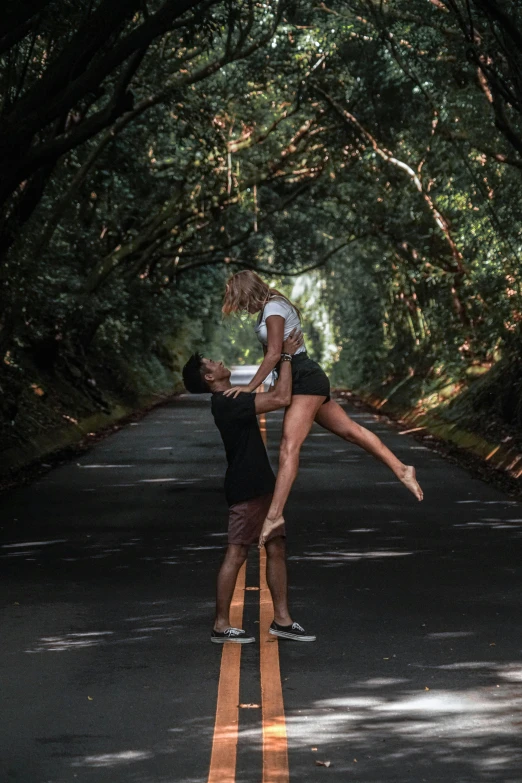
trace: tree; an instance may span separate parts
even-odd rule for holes
[[[448,372],[460,377],[516,350],[522,316],[520,278],[521,226],[517,206],[520,199],[520,66],[516,3],[354,0],[325,3],[192,3],[114,4],[107,29],[96,28],[105,1],[88,6],[42,0],[8,12],[12,25],[1,29],[3,117],[2,141],[8,175],[0,231],[3,250],[0,343],[3,356],[44,355],[51,366],[64,354],[90,358],[121,352],[133,361],[197,319],[194,333],[211,338],[227,273],[246,267],[256,268],[269,279],[288,281],[313,269],[320,286],[320,305],[330,311],[340,351],[338,378],[351,382]]]

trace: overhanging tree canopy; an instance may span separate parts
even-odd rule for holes
[[[2,110],[0,153],[3,168],[0,237],[2,271],[0,343],[3,355],[67,340],[87,350],[117,350],[119,345],[151,346],[197,309],[205,318],[217,309],[224,278],[232,270],[250,265],[270,276],[291,276],[316,268],[348,365],[364,375],[379,367],[386,373],[410,371],[417,365],[432,367],[439,359],[458,367],[490,362],[519,339],[521,230],[519,210],[522,153],[520,12],[517,3],[482,0],[350,0],[346,2],[162,2],[73,4],[62,0],[10,6],[0,31]]]

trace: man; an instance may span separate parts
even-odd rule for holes
[[[217,580],[216,615],[210,641],[217,643],[231,642],[244,644],[255,642],[255,637],[240,629],[230,626],[229,611],[238,573],[247,556],[249,546],[258,542],[275,486],[275,477],[270,465],[257,420],[258,415],[283,408],[290,404],[292,391],[291,366],[292,357],[302,343],[302,334],[292,333],[284,343],[278,383],[273,390],[262,394],[241,393],[236,397],[223,395],[231,387],[230,378],[231,372],[222,364],[194,353],[183,369],[183,377],[186,389],[192,393],[212,392],[211,406],[214,419],[223,439],[228,465],[225,481],[225,491],[229,509],[228,546]],[[274,607],[274,620],[269,629],[270,634],[300,641],[315,641],[316,637],[306,633],[300,625],[292,620],[287,606],[287,580],[284,524],[271,533],[266,541],[267,567],[266,575]]]

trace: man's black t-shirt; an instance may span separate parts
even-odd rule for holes
[[[229,506],[241,502],[272,493],[275,486],[275,479],[261,435],[255,410],[255,395],[251,393],[240,393],[236,398],[224,396],[222,392],[212,394],[211,410],[217,426],[221,434],[225,448],[228,465],[225,480],[225,494]]]

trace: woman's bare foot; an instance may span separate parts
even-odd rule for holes
[[[283,516],[281,515],[277,517],[273,518],[267,517],[264,522],[263,525],[259,540],[259,548],[263,547],[269,535],[277,528],[284,524],[285,521]]]
[[[404,466],[404,469],[402,473],[399,477],[401,481],[415,496],[419,501],[423,501],[423,492],[416,478],[416,474],[414,466]]]

